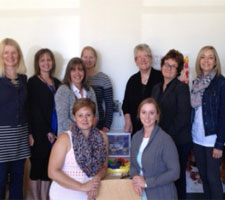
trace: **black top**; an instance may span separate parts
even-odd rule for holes
[[[42,81],[35,75],[28,80],[28,89],[29,111],[29,119],[31,127],[31,132],[33,136],[35,141],[34,145],[32,149],[32,155],[37,154],[43,157],[48,155],[50,151],[50,142],[49,142],[47,137],[47,133],[52,131],[51,124],[52,114],[54,101],[54,97],[52,91],[48,88],[47,84]],[[60,85],[60,81],[58,79],[54,78],[54,83],[56,91]]]
[[[126,114],[130,114],[133,127],[133,131],[132,134],[137,133],[135,132],[139,130],[143,127],[142,126],[141,122],[137,119],[137,111],[138,107],[142,100],[146,98],[151,96],[152,89],[154,85],[162,81],[163,79],[161,72],[152,68],[151,71],[150,76],[146,85],[143,85],[141,81],[141,76],[140,72],[137,73],[131,76],[127,83],[122,107],[124,115]]]
[[[160,107],[160,117],[159,126],[172,137],[176,144],[177,145],[186,144],[191,142],[190,121],[191,112],[190,97],[189,87],[187,84],[183,83],[176,78],[168,84],[164,92],[163,91],[163,83],[157,84],[153,89],[152,93],[152,97],[156,99]]]

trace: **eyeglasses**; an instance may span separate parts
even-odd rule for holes
[[[177,65],[173,65],[175,64],[171,65],[169,63],[165,62],[163,65],[164,67],[169,68],[175,70],[177,69]]]

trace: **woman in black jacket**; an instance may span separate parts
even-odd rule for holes
[[[185,173],[188,155],[191,147],[190,119],[190,114],[191,110],[190,103],[190,94],[188,85],[178,80],[177,78],[180,74],[183,68],[184,62],[183,56],[180,52],[173,49],[168,52],[161,60],[161,65],[162,73],[164,78],[164,82],[156,85],[153,89],[152,93],[152,97],[156,99],[160,106],[161,114],[159,125],[162,129],[172,137],[177,147],[178,152],[179,156],[180,166],[180,179],[175,182],[177,188],[178,194],[179,199],[186,199],[186,175]]]
[[[59,86],[60,81],[52,76],[55,70],[55,59],[53,53],[48,49],[40,49],[36,54],[34,64],[35,71],[35,75],[28,80],[29,113],[29,117],[31,128],[31,132],[33,136],[34,140],[34,144],[32,148],[30,179],[31,179],[31,192],[34,199],[47,199],[50,180],[48,177],[47,172],[48,163],[51,147],[56,137],[57,129],[57,118],[55,108],[54,95]]]

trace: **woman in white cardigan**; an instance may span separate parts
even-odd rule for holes
[[[86,81],[86,73],[85,66],[83,62],[80,58],[76,57],[70,60],[67,66],[65,74],[63,81],[63,85],[60,86],[56,93],[55,98],[56,107],[58,122],[58,135],[69,128],[74,122],[73,118],[72,109],[76,99],[83,98],[88,98],[95,102],[95,103],[97,107],[96,101],[96,97],[94,91],[91,87],[89,87]],[[96,115],[98,119],[98,109],[96,109]]]

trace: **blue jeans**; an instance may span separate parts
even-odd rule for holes
[[[0,199],[5,199],[5,192],[7,183],[9,183],[9,200],[12,199],[23,199],[23,183],[24,167],[25,159],[20,160],[14,161],[0,163]]]
[[[197,167],[198,167],[199,173],[203,183],[203,187],[205,199],[223,199],[223,191],[221,179],[220,169],[221,159],[216,159],[212,157],[213,148],[211,147],[206,147],[196,144],[193,145],[193,150]]]

